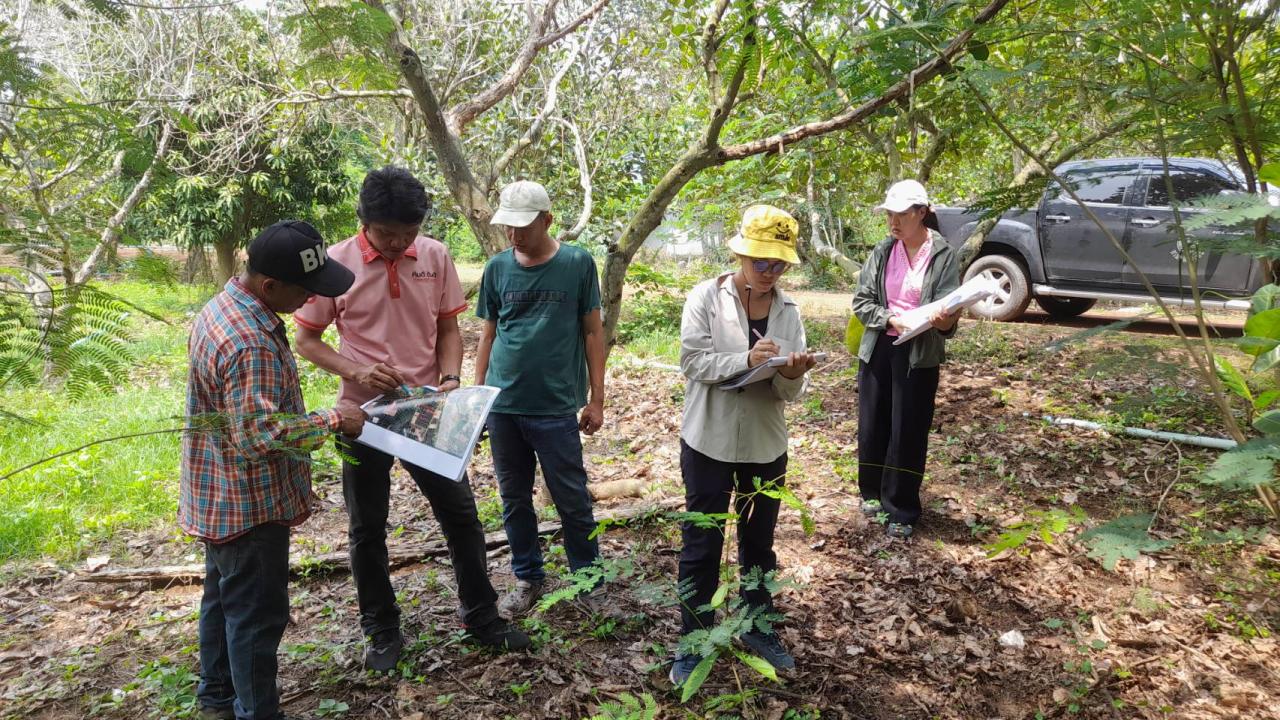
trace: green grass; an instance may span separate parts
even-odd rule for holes
[[[678,327],[670,332],[655,332],[638,337],[623,346],[626,352],[638,359],[658,361],[675,365],[679,365],[680,343],[678,332]]]
[[[176,432],[108,442],[79,451],[0,480],[0,562],[41,556],[61,561],[76,560],[112,540],[128,541],[131,530],[171,527],[175,535],[181,436]],[[57,453],[110,437],[181,427],[184,420],[187,364],[186,345],[191,317],[212,294],[214,288],[120,282],[105,284],[102,288],[165,318],[168,324],[137,314],[133,324],[135,369],[114,388],[106,388],[75,401],[55,386],[0,389],[0,408],[33,420],[40,426],[10,421],[0,425],[0,476]],[[302,361],[298,362],[308,407],[324,407],[333,404],[337,380]],[[337,466],[336,455],[329,448],[315,457],[323,467]]]

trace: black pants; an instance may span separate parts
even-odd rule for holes
[[[243,535],[224,543],[205,542],[206,570],[199,622],[199,638],[201,677],[196,694],[201,705],[218,710],[230,709],[241,720],[267,720],[279,717],[279,696],[277,684],[277,650],[289,619],[288,566],[289,528],[276,522],[255,526]]]
[[[770,463],[756,464],[723,462],[711,458],[691,448],[681,440],[681,469],[686,491],[686,509],[690,512],[713,514],[727,513],[734,492],[738,534],[738,563],[743,576],[758,567],[762,574],[776,570],[777,562],[773,548],[774,532],[779,510],[779,500],[755,494],[754,478],[760,478],[763,483],[783,484],[787,463],[786,453]],[[715,611],[694,612],[710,601],[717,589],[720,573],[720,561],[724,543],[724,524],[714,527],[698,527],[686,521],[682,526],[683,546],[679,564],[679,585],[681,592],[691,588],[693,595],[682,603],[682,634],[711,627],[715,621]],[[762,588],[743,591],[742,596],[749,606],[770,608],[772,604],[770,593]]]
[[[896,347],[891,336],[880,335],[869,363],[861,363],[859,373],[859,487],[864,500],[879,500],[890,522],[914,524],[921,514],[920,489],[924,475],[929,432],[931,428],[939,379],[938,367],[910,369],[908,360],[912,341]]]
[[[343,493],[349,517],[349,548],[351,569],[357,592],[363,632],[367,635],[400,627],[400,612],[390,580],[386,537],[390,490],[390,471],[395,457],[364,445],[340,441],[344,451],[359,463],[343,462]],[[411,464],[401,462],[428,500],[447,541],[457,584],[462,622],[469,627],[480,627],[498,617],[496,605],[497,595],[489,579],[484,533],[467,477],[458,482]]]

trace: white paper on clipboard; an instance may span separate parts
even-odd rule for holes
[[[361,406],[369,417],[356,441],[457,481],[462,480],[490,410],[500,391],[494,387],[481,385],[464,387],[443,393],[430,386],[409,389],[398,393],[379,396]]]
[[[723,390],[735,390],[750,384],[772,378],[777,372],[778,368],[786,365],[789,356],[775,356],[763,363],[747,371],[722,382],[716,386]],[[826,360],[826,353],[820,352],[814,354],[817,361],[822,362]]]
[[[999,293],[998,283],[992,278],[977,275],[939,300],[920,306],[915,309],[901,314],[898,319],[910,329],[906,332],[900,334],[893,344],[900,345],[925,332],[931,327],[930,318],[940,310],[944,310],[949,313],[971,306]]]

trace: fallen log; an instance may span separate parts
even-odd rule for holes
[[[203,581],[205,569],[203,563],[129,568],[111,568],[78,574],[77,580],[100,583],[118,583],[145,582],[157,587],[199,583]],[[345,550],[318,555],[290,558],[290,573],[294,576],[309,577],[348,569],[349,554]],[[622,524],[660,512],[683,506],[683,497],[663,498],[655,503],[647,503],[621,508],[614,512],[597,514],[596,521]],[[442,539],[433,542],[389,547],[389,563],[393,567],[417,562],[425,558],[448,555],[448,546]],[[498,531],[485,535],[485,545],[488,550],[504,546],[508,543],[504,531]],[[539,535],[549,535],[561,530],[561,522],[545,522],[538,525]]]

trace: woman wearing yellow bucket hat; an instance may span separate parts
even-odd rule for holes
[[[766,204],[746,208],[739,231],[726,245],[738,256],[739,268],[703,282],[692,290],[684,306],[681,328],[681,368],[687,379],[681,439],[681,467],[688,512],[723,516],[734,497],[738,531],[738,561],[743,578],[777,570],[773,542],[780,501],[759,492],[758,485],[782,484],[786,472],[788,439],[783,409],[785,402],[799,397],[805,386],[805,373],[815,365],[815,356],[807,352],[804,330],[797,305],[775,285],[787,268],[800,260],[795,252],[798,224],[789,213]],[[683,547],[679,565],[680,586],[692,589],[682,608],[682,640],[669,676],[674,685],[682,685],[701,661],[699,631],[712,628],[715,612],[696,612],[711,601],[719,583],[719,564],[723,546],[723,528],[688,522],[682,526]],[[792,669],[795,663],[774,632],[755,629],[740,636],[741,642],[780,670]],[[726,391],[715,386],[726,380],[781,355],[788,358],[771,378]],[[762,582],[744,582],[742,595],[749,612],[767,621],[773,617],[771,595]]]
[[[959,284],[956,254],[937,230],[938,226],[924,187],[916,180],[903,180],[890,187],[883,203],[874,209],[885,211],[890,235],[873,249],[863,267],[853,301],[853,312],[866,328],[859,349],[859,481],[864,515],[887,514],[886,532],[892,537],[909,538],[921,513],[920,490],[924,474],[928,437],[932,422],[940,365],[945,358],[944,339],[954,334],[959,314],[938,313],[931,320],[932,328],[901,345],[893,343],[905,329],[898,315],[943,297]]]

